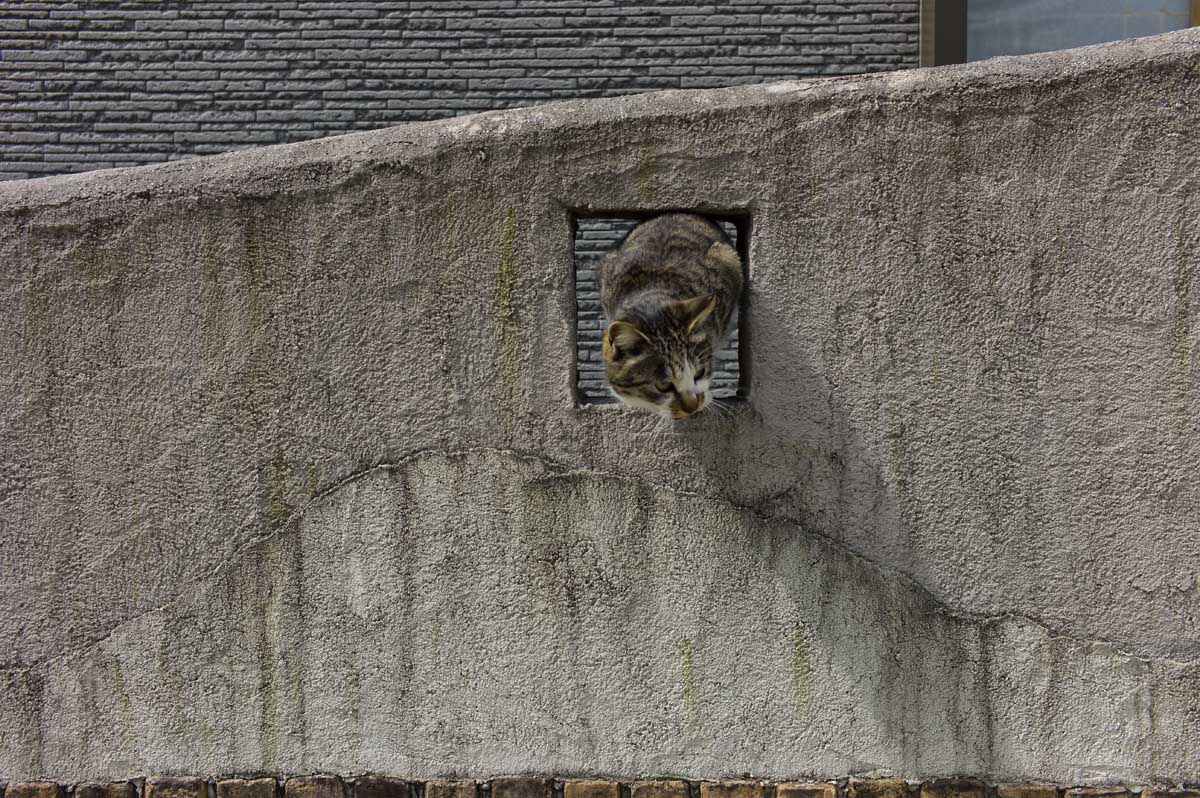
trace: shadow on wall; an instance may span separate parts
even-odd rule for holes
[[[804,303],[755,302],[755,273],[751,263],[743,314],[743,363],[751,378],[747,381],[748,401],[723,403],[721,410],[675,425],[671,429],[708,476],[709,485],[720,495],[767,517],[786,518],[817,534],[831,534],[849,525],[871,528],[877,537],[893,535],[902,528],[900,503],[909,499],[903,452],[895,448],[896,460],[889,465],[876,462],[846,413],[838,404],[837,387],[828,373],[807,360],[813,347],[797,317],[804,312]],[[771,236],[769,225],[753,242],[754,248],[771,247],[786,260],[789,243]],[[897,446],[903,446],[901,425],[894,419],[890,431]]]
[[[1166,750],[1187,756],[1172,739],[1178,727],[1200,729],[1193,686],[1200,686],[1200,668],[1194,663],[1141,659],[1105,642],[1072,639],[1029,619],[1001,612],[988,619],[954,611],[900,571],[881,570],[828,535],[831,529],[844,539],[872,535],[888,541],[891,562],[912,562],[928,555],[910,546],[909,531],[933,521],[923,517],[923,505],[938,497],[920,496],[921,432],[905,428],[913,405],[937,404],[941,397],[874,396],[883,445],[867,443],[851,419],[856,415],[840,404],[836,378],[806,359],[815,346],[796,319],[802,308],[752,301],[743,334],[753,353],[753,382],[749,402],[727,404],[728,417],[708,413],[671,429],[707,475],[712,491],[758,522],[745,525],[757,573],[791,598],[791,672],[772,675],[797,704],[798,747],[816,744],[851,770],[866,773],[903,760],[907,772],[986,772],[1004,779],[1046,779],[1068,762],[1072,780],[1113,779],[1154,764]],[[707,629],[687,649],[711,652],[731,642]],[[727,662],[729,682],[709,673],[711,690],[746,679],[746,670]],[[763,230],[754,246],[788,246]],[[1156,740],[1140,755],[1127,740]],[[710,576],[737,582],[745,571]],[[945,390],[940,375],[932,375],[933,391]],[[865,306],[879,299],[863,295],[851,300]],[[966,548],[950,561],[978,556]],[[1037,558],[1037,543],[1032,543],[1025,556]],[[830,566],[840,559],[855,566]]]

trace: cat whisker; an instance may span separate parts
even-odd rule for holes
[[[733,414],[733,410],[725,403],[719,400],[714,400],[706,409],[718,417],[724,420],[728,420],[732,418]]]
[[[673,430],[674,421],[670,418],[666,416],[660,415],[657,427],[658,434],[658,438],[662,439],[669,437]]]
[[[653,439],[658,437],[660,424],[655,415],[650,415],[645,418],[639,433]]]

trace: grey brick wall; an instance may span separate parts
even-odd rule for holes
[[[917,65],[917,2],[785,2],[666,0],[634,4],[617,0],[295,0],[234,2],[134,0],[99,2],[8,2],[0,2],[0,180],[145,163],[386,126],[404,122],[568,98],[611,95],[666,88],[711,87],[798,77],[881,71]]]

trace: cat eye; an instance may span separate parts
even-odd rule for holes
[[[671,391],[673,387],[673,383],[668,382],[655,383],[655,388],[661,393],[666,393]]]
[[[707,368],[702,366],[695,374],[694,380],[695,379],[697,380],[702,379],[706,376],[707,372]]]

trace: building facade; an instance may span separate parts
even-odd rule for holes
[[[918,65],[919,1],[751,2],[702,3],[695,0],[633,4],[612,0],[388,0],[202,2],[119,0],[112,2],[9,2],[0,5],[0,179],[15,179],[157,162],[476,112],[572,98],[619,95],[652,90],[727,86],[792,78],[876,72]]]

